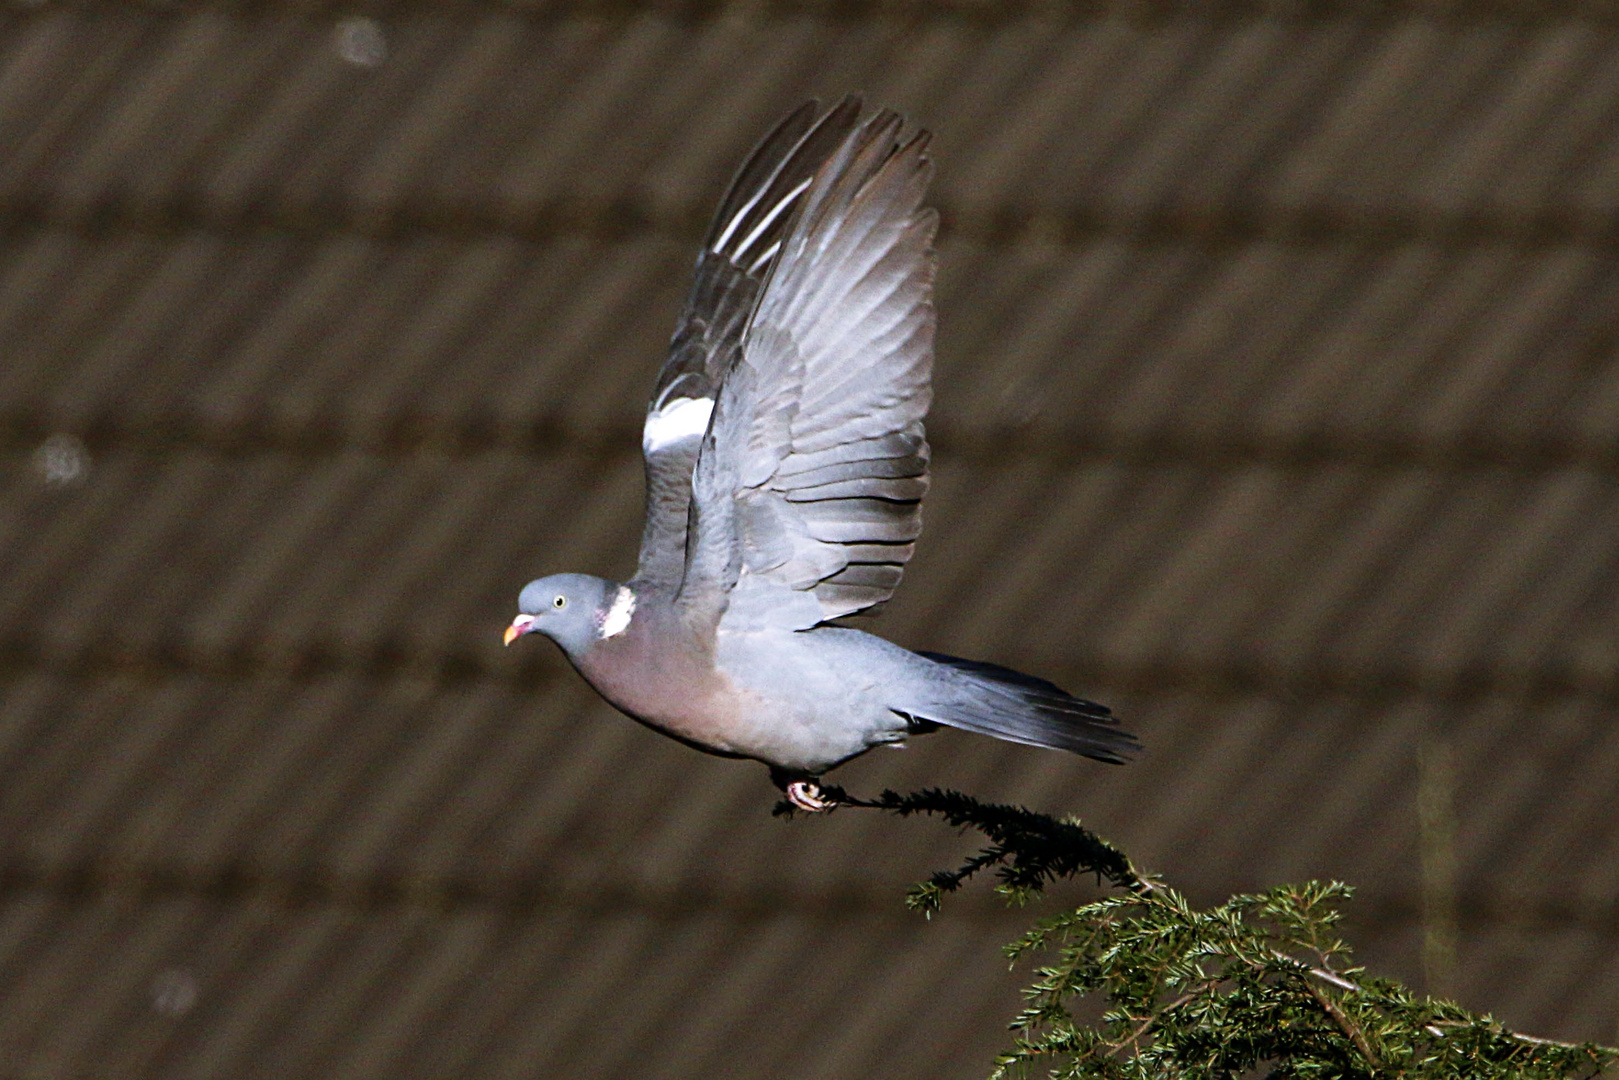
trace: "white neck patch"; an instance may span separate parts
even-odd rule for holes
[[[715,401],[710,398],[676,397],[668,402],[659,410],[647,416],[643,430],[643,453],[653,453],[665,447],[689,438],[701,436],[706,432]]]
[[[635,594],[627,587],[621,585],[601,624],[600,639],[604,640],[615,636],[625,631],[629,625],[636,606]]]

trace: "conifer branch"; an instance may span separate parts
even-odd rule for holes
[[[1368,1042],[1365,1035],[1331,999],[1327,994],[1312,984],[1305,982],[1306,988],[1311,995],[1328,1014],[1343,1033],[1348,1036],[1374,1073],[1380,1067],[1381,1063]]]
[[[980,871],[995,866],[1001,893],[1019,902],[1041,892],[1049,882],[1086,875],[1134,893],[1150,893],[1158,886],[1137,871],[1124,853],[1075,821],[1064,821],[1020,807],[987,803],[959,792],[935,788],[903,795],[887,789],[874,799],[858,798],[835,786],[822,785],[821,795],[838,806],[883,810],[905,817],[921,814],[941,817],[952,827],[976,829],[992,842],[954,871],[938,871],[911,891],[910,905],[924,911],[936,910],[944,894],[954,892]],[[774,808],[776,816],[791,816],[795,809],[785,799]]]
[[[1494,1020],[1345,965],[1350,949],[1332,934],[1341,917],[1334,906],[1352,897],[1348,885],[1312,882],[1234,898],[1202,911],[1162,883],[1137,870],[1124,853],[1074,820],[1061,820],[1020,807],[985,803],[962,793],[937,789],[865,799],[825,786],[821,794],[841,806],[938,817],[953,827],[978,831],[988,843],[955,869],[939,871],[912,889],[906,902],[928,914],[979,872],[993,869],[996,889],[1011,903],[1024,903],[1060,881],[1090,877],[1118,892],[1042,919],[1005,951],[1014,962],[1036,951],[1056,954],[1056,963],[1039,969],[1011,1029],[1017,1033],[1012,1049],[997,1058],[995,1080],[1041,1065],[1057,1080],[1179,1080],[1237,1076],[1500,1080],[1591,1080],[1619,1061],[1619,1050],[1588,1043],[1567,1043],[1512,1032]],[[1078,1021],[1070,1006],[1089,995],[1101,997],[1108,1009],[1096,1023]],[[791,804],[782,803],[776,813],[792,815]]]

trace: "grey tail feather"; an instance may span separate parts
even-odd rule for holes
[[[1118,720],[1106,706],[1075,697],[1050,682],[999,665],[930,652],[918,652],[922,657],[965,674],[986,693],[974,696],[970,706],[942,715],[926,717],[939,723],[1016,742],[1071,751],[1104,762],[1122,764],[1142,749],[1134,736],[1117,728]]]

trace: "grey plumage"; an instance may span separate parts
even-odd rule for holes
[[[764,760],[779,782],[813,777],[863,751],[942,724],[1118,763],[1137,748],[1104,707],[1074,698],[1048,682],[985,663],[911,651],[828,621],[872,609],[893,594],[919,534],[930,457],[922,423],[931,399],[934,316],[931,297],[937,215],[921,204],[932,171],[925,132],[901,141],[901,118],[884,110],[861,122],[859,99],[850,97],[818,119],[812,102],[787,117],[750,155],[721,204],[697,263],[693,287],[655,386],[643,436],[647,478],[647,516],[636,577],[623,586],[573,574],[543,578],[526,586],[508,640],[533,631],[552,637],[591,684],[630,716],[708,752]]]
[[[692,287],[647,408],[650,421],[676,401],[711,402],[740,353],[743,335],[773,261],[758,264],[759,254],[779,247],[808,181],[855,127],[860,111],[858,102],[849,98],[817,121],[814,101],[799,107],[767,135],[739,171],[716,214],[696,264]],[[646,450],[647,510],[637,578],[678,589],[684,566],[684,539],[697,440],[680,439]]]

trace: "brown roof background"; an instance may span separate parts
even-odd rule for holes
[[[1619,9],[1608,3],[828,3],[130,4],[10,1],[0,27],[0,1078],[969,1077],[984,1075],[1019,999],[997,951],[1028,919],[975,889],[929,923],[902,910],[902,887],[968,850],[948,829],[854,813],[780,823],[762,767],[697,756],[604,708],[547,647],[500,649],[518,587],[544,570],[628,574],[640,528],[640,415],[708,213],[753,139],[802,98],[860,89],[934,131],[943,237],[930,524],[902,589],[875,628],[897,641],[1021,666],[1116,707],[1149,750],[1122,770],[944,731],[838,773],[855,790],[940,784],[1077,815],[1200,899],[1316,875],[1358,884],[1349,932],[1366,963],[1546,1036],[1619,1040]]]

